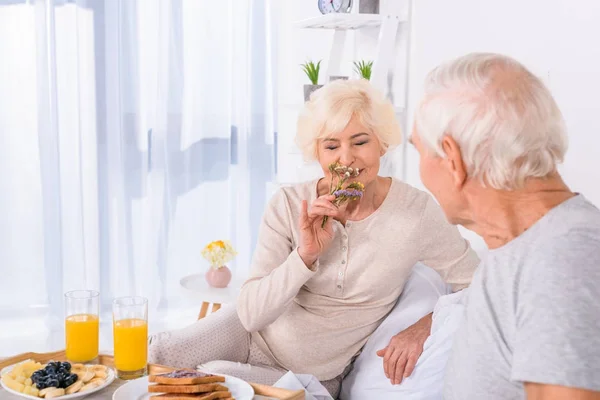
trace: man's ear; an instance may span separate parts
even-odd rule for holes
[[[468,176],[466,167],[463,161],[460,148],[457,142],[449,135],[445,135],[442,140],[441,146],[443,151],[445,154],[445,161],[452,178],[455,187],[460,188],[465,184]]]

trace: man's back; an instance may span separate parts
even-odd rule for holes
[[[600,211],[579,194],[554,208],[528,230],[502,247],[491,251],[481,264],[465,297],[466,307],[463,325],[456,334],[452,355],[447,368],[445,394],[446,400],[491,399],[524,399],[523,382],[533,382],[581,388],[600,391]]]

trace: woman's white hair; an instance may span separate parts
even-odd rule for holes
[[[514,59],[502,55],[485,53],[473,53],[444,64],[431,71],[426,78],[424,99],[416,111],[415,124],[419,138],[424,145],[441,157],[445,155],[441,147],[443,136],[448,135],[458,143],[469,175],[494,188],[509,190],[521,187],[528,178],[546,177],[556,170],[556,164],[562,162],[568,146],[565,124],[561,113],[550,92],[539,79]]]
[[[306,103],[298,119],[297,126],[296,143],[302,151],[305,160],[310,161],[317,159],[317,143],[319,139],[330,137],[344,130],[353,116],[357,117],[364,126],[377,136],[384,151],[399,144],[402,138],[400,126],[391,103],[384,95],[365,79],[355,79],[353,80],[337,80],[312,93],[310,100]]]

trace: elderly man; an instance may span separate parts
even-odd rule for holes
[[[450,222],[461,225],[483,236],[490,250],[478,269],[463,300],[465,304],[464,322],[456,335],[452,355],[448,364],[444,391],[446,400],[493,399],[600,399],[600,211],[581,194],[573,193],[561,179],[556,166],[562,161],[567,148],[567,135],[562,115],[549,91],[540,80],[514,59],[494,54],[470,54],[438,67],[428,75],[424,99],[416,111],[415,126],[411,141],[420,153],[420,172],[422,181],[438,200]]]

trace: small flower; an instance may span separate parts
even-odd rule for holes
[[[346,180],[352,176],[358,176],[360,173],[360,169],[345,166],[337,162],[329,164],[328,168],[331,173],[330,194],[336,195],[336,199],[333,202],[337,207],[346,201],[351,201],[360,199],[362,197],[364,190],[364,185],[359,182],[351,182],[344,190],[343,185]],[[325,216],[321,226],[324,227],[329,217]],[[334,187],[334,175],[337,175],[337,182]]]
[[[234,259],[237,253],[229,241],[225,240],[219,240],[208,243],[201,252],[202,256],[211,263],[211,267],[217,269],[223,266],[228,262]]]
[[[362,191],[355,189],[344,189],[333,192],[337,199],[338,198],[344,197],[351,198],[351,200],[355,200],[353,199],[356,198],[362,197],[363,193]]]

